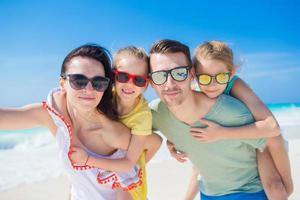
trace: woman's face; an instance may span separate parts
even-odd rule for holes
[[[128,56],[121,58],[118,63],[116,67],[118,71],[140,76],[147,77],[148,70],[148,66],[146,62],[140,59],[133,56],[128,55]],[[143,93],[144,89],[145,90],[147,86],[146,84],[144,87],[139,87],[134,84],[132,79],[125,83],[118,82],[116,79],[115,83],[115,87],[118,97],[123,101],[135,101],[136,98]]]
[[[101,100],[104,92],[100,92],[94,89],[90,81],[85,88],[77,90],[71,87],[69,78],[61,79],[61,86],[66,92],[67,97],[67,101],[72,104],[72,106],[80,110],[87,111],[95,110],[97,106]],[[78,56],[73,58],[67,63],[66,70],[66,75],[75,74],[80,74],[90,79],[96,76],[100,76],[104,77],[105,75],[104,66],[98,61],[94,59],[86,57],[82,57]]]

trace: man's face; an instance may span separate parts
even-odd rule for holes
[[[182,81],[177,81],[172,78],[170,74],[168,74],[166,82],[160,85],[157,85],[151,81],[152,86],[162,101],[169,107],[180,105],[186,99],[188,95],[191,91],[191,86],[190,88],[192,76],[189,69],[188,75],[186,79]],[[161,54],[155,53],[150,56],[150,60],[151,72],[154,72],[164,70],[170,70],[182,66],[188,66],[188,63],[186,57],[183,53],[179,52],[180,53],[171,53]]]

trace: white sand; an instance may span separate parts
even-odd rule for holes
[[[148,166],[148,170],[149,200],[181,200],[186,190],[191,166],[189,163],[185,164],[181,164],[173,160],[169,160],[158,163],[150,163]],[[14,188],[1,192],[0,197],[1,200],[67,200],[69,191],[69,183],[66,177],[63,175],[57,178],[49,178],[48,180],[41,182],[29,184],[24,184]],[[292,174],[294,182],[294,192],[289,199],[292,200],[300,200],[300,169],[300,139],[293,139],[289,141],[289,152],[292,169]]]

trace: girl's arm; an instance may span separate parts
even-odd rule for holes
[[[24,106],[25,107],[15,108],[0,108],[0,130],[11,130],[26,129],[30,128],[41,127],[41,126],[49,128],[52,133],[55,134],[56,127],[55,126],[47,110],[43,107],[41,103],[35,103],[37,104],[32,104]]]
[[[198,120],[208,126],[205,128],[191,128],[191,132],[194,137],[198,140],[202,142],[211,142],[222,139],[228,139],[232,138],[247,139],[261,138],[264,137],[266,138],[278,136],[280,135],[280,129],[278,124],[272,113],[270,111],[264,104],[255,94],[245,82],[238,78],[234,83],[231,92],[232,96],[238,99],[246,105],[252,114],[256,122],[255,123],[238,127],[223,127],[213,122],[203,119]]]
[[[137,162],[138,159],[144,149],[145,141],[146,143],[147,136],[144,136],[132,135],[126,155],[124,158],[116,159],[104,159],[92,157],[91,156],[88,160],[87,165],[104,169],[117,172],[120,171],[128,171],[132,169]]]
[[[119,171],[128,171],[132,169],[137,162],[138,159],[144,149],[145,143],[147,139],[148,136],[144,136],[132,135],[126,156],[124,158],[116,159],[105,159],[88,156],[86,152],[80,148],[75,147],[73,148],[73,152],[71,155],[71,159],[74,164],[74,165],[81,166],[86,165],[101,168],[106,170],[118,172]]]
[[[285,147],[285,143],[280,133],[279,125],[269,109],[268,110],[262,101],[257,97],[245,82],[238,78],[236,82],[233,86],[231,93],[233,96],[239,99],[246,104],[249,109],[254,117],[256,121],[249,129],[265,131],[266,133],[270,130],[278,134],[271,135],[267,140],[267,146],[269,150],[276,168],[283,182],[286,191],[289,196],[293,190],[293,184],[291,174],[290,164],[288,155],[287,151]],[[275,176],[273,172],[270,176]],[[277,137],[271,137],[275,135]],[[253,136],[255,135],[253,132]]]
[[[243,128],[247,129],[249,130],[245,130],[245,134],[248,131],[249,136],[253,135],[253,138],[260,137],[272,137],[280,135],[280,129],[277,121],[271,112],[265,105],[256,95],[251,89],[244,81],[239,78],[235,81],[231,91],[231,95],[236,98],[243,102],[248,108],[252,114],[256,122],[252,125],[249,125]],[[243,130],[245,129],[240,129]]]

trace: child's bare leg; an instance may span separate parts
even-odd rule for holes
[[[267,196],[269,200],[287,200],[287,193],[284,186],[280,176],[277,170],[276,169],[268,149],[267,147],[263,152],[257,152],[257,157],[258,169],[263,186],[264,189]]]
[[[124,191],[120,189],[117,189],[117,195],[116,200],[132,200],[132,199],[131,195],[127,192]]]
[[[198,176],[199,174],[198,170],[197,170],[194,165],[192,168],[192,172],[189,183],[187,191],[185,195],[184,200],[194,200],[197,195],[199,192]]]
[[[152,158],[158,150],[160,147],[162,142],[162,138],[157,134],[153,133],[152,135],[148,136],[145,146],[146,154],[146,162],[147,162],[152,159]]]
[[[268,147],[274,163],[279,174],[282,180],[286,190],[286,191],[289,197],[293,191],[293,183],[291,174],[291,170],[290,163],[287,150],[285,146],[285,142],[281,135],[278,135],[280,136],[269,138],[267,141],[267,145]]]

